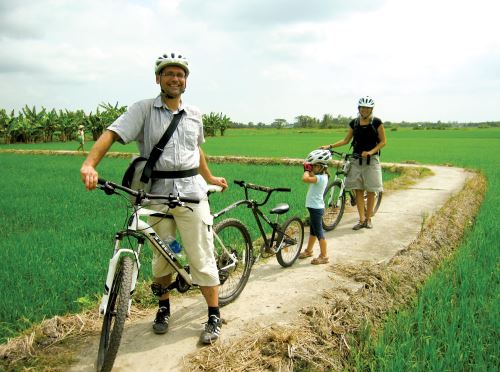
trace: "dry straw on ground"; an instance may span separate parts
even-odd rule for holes
[[[185,361],[185,370],[196,371],[256,371],[271,370],[275,371],[310,370],[322,371],[328,369],[339,370],[347,368],[349,353],[352,344],[357,342],[356,335],[368,329],[375,333],[387,312],[409,304],[415,297],[420,286],[439,264],[451,254],[460,243],[464,234],[473,224],[475,216],[483,199],[487,181],[482,175],[476,174],[473,178],[469,179],[461,192],[449,200],[442,209],[431,218],[411,245],[397,255],[387,263],[351,265],[332,265],[331,269],[335,277],[351,280],[351,285],[343,286],[341,281],[332,282],[332,289],[325,292],[322,300],[319,304],[306,308],[293,326],[275,326],[264,329],[250,329],[247,334],[234,341],[212,346],[193,355]],[[352,281],[359,289],[352,291]]]

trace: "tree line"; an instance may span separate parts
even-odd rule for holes
[[[16,114],[14,110],[9,113],[4,109],[0,109],[0,142],[5,144],[18,143],[30,143],[59,141],[63,142],[76,140],[79,127],[83,127],[86,134],[91,136],[94,141],[102,134],[105,129],[127,110],[127,106],[119,106],[119,104],[101,103],[95,112],[86,113],[82,110],[73,111],[65,110],[48,110],[43,107],[39,110],[34,107],[25,106]],[[211,113],[203,116],[205,136],[224,135],[226,129],[232,126],[230,118],[220,113]]]
[[[127,106],[121,106],[117,103],[113,105],[109,103],[101,103],[95,112],[86,113],[82,110],[73,111],[65,110],[48,110],[43,107],[39,111],[34,107],[25,106],[16,114],[13,109],[9,114],[5,109],[0,109],[0,141],[6,144],[15,143],[28,143],[62,141],[62,142],[76,140],[78,128],[82,126],[86,134],[91,136],[93,140],[97,139],[108,126],[127,110]],[[298,115],[291,123],[282,118],[276,118],[271,123],[255,122],[242,123],[234,122],[225,114],[212,112],[203,115],[204,131],[205,136],[214,136],[219,135],[223,136],[228,128],[313,128],[322,129],[347,128],[352,117],[339,115],[335,117],[330,114],[324,114],[321,119],[305,115]],[[394,122],[384,121],[385,127],[396,131],[398,127],[409,127],[415,129],[445,129],[455,127],[500,127],[500,122],[496,121],[470,123],[452,122]]]

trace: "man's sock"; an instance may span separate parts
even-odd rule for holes
[[[219,307],[208,307],[208,316],[214,315],[218,317],[220,320],[220,312]]]
[[[164,299],[166,300],[159,300],[159,308],[164,307],[168,308],[167,309],[167,314],[170,315],[170,303],[169,299]]]

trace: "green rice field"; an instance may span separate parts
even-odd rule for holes
[[[409,160],[435,164],[449,164],[481,170],[488,179],[488,190],[476,222],[452,261],[446,263],[425,285],[414,307],[389,320],[378,340],[373,340],[372,349],[357,360],[357,369],[404,370],[408,369],[455,370],[471,369],[490,370],[499,365],[499,246],[500,236],[497,217],[500,213],[500,199],[496,191],[500,188],[500,162],[497,155],[500,144],[500,129],[410,130],[387,131],[388,145],[382,152],[382,160],[394,162]],[[0,259],[2,263],[0,274],[0,343],[45,317],[77,311],[100,295],[112,244],[113,232],[122,228],[126,216],[124,202],[116,197],[109,197],[100,191],[86,192],[78,176],[83,157],[0,154],[0,161],[4,175],[0,180],[0,188],[5,193],[0,202],[0,220],[1,224]],[[310,150],[343,137],[345,131],[323,130],[227,130],[225,137],[208,138],[203,147],[207,155],[230,155],[303,158]],[[211,164],[212,172],[230,179],[241,179],[270,186],[291,187],[294,193],[275,195],[268,207],[282,201],[291,204],[291,214],[305,216],[304,201],[306,186],[300,182],[301,166]],[[100,176],[119,182],[128,160],[106,158],[100,165]],[[212,196],[212,209],[217,210],[242,196],[240,188],[233,184],[227,193]],[[76,143],[0,145],[0,149],[9,148],[34,148],[72,150]],[[134,145],[122,146],[117,144],[111,150],[137,152]],[[144,264],[142,278],[150,278],[149,265]]]
[[[33,323],[54,315],[79,311],[82,306],[96,300],[101,292],[107,268],[107,262],[112,252],[112,240],[114,233],[124,227],[127,212],[125,199],[114,196],[110,197],[100,191],[86,192],[80,180],[79,169],[83,158],[76,156],[60,156],[0,154],[0,160],[5,174],[11,175],[0,180],[1,190],[8,190],[9,197],[0,200],[0,223],[6,228],[0,243],[0,258],[4,269],[0,273],[0,288],[3,295],[0,304],[0,336],[2,340],[15,335]],[[259,165],[227,164],[211,164],[212,173],[223,175],[230,181],[237,179],[270,186],[291,188],[293,193],[275,193],[263,211],[267,211],[281,201],[290,204],[290,215],[306,216],[304,205],[307,186],[301,182],[302,166]],[[101,163],[100,174],[103,178],[119,182],[129,160],[109,158]],[[226,193],[211,195],[212,210],[216,211],[245,196],[242,189],[233,184]],[[250,227],[253,238],[257,238],[256,225],[248,209],[241,207],[220,217],[238,217]],[[150,278],[150,265],[144,264],[142,272],[144,278]],[[257,199],[263,194],[252,190],[250,197]],[[150,260],[150,251],[146,249],[145,264]]]

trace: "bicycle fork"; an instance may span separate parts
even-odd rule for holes
[[[341,197],[339,197],[345,193],[345,186],[344,182],[340,182],[339,196],[336,201],[334,206],[336,207],[334,208],[339,208],[341,205]],[[331,206],[334,199],[334,192],[335,188],[333,187],[331,187],[331,189],[328,200],[327,207]],[[351,204],[352,202],[352,197],[351,199]],[[334,181],[335,182],[337,179]]]
[[[109,260],[108,271],[103,294],[99,308],[99,313],[102,315],[106,314],[108,308],[109,296],[116,276],[116,272],[122,258],[127,255],[133,255],[134,259],[134,265],[130,293],[133,294],[136,286],[140,265],[139,256],[143,243],[139,243],[137,250],[126,248],[121,248],[121,238],[119,234],[115,238],[115,246],[112,258]],[[128,306],[128,315],[130,315],[131,302],[130,298]]]

